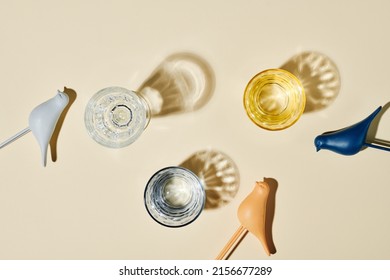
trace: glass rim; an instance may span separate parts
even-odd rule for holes
[[[252,77],[247,84],[244,91],[243,98],[243,104],[247,115],[254,124],[264,129],[272,131],[282,130],[290,127],[298,121],[302,115],[305,109],[306,103],[306,96],[304,88],[301,82],[295,75],[288,71],[283,69],[277,68],[270,68],[259,72]],[[297,105],[295,111],[294,109],[295,114],[292,120],[287,122],[282,122],[278,125],[268,125],[264,124],[264,122],[257,118],[253,116],[253,110],[250,109],[248,105],[248,100],[249,90],[252,86],[252,83],[262,75],[274,72],[276,76],[278,74],[283,74],[287,76],[292,79],[294,83],[298,85],[299,91],[301,93],[302,97],[300,104]]]
[[[150,122],[151,116],[150,106],[143,96],[137,92],[123,87],[117,86],[111,86],[99,90],[90,98],[85,108],[84,117],[84,122],[88,133],[91,138],[98,143],[106,147],[111,148],[116,148],[116,149],[125,147],[135,142],[139,138]],[[99,103],[105,96],[109,96],[110,94],[114,95],[123,96],[130,96],[136,100],[135,102],[138,103],[135,107],[142,111],[145,111],[145,116],[141,116],[137,114],[142,119],[144,119],[142,128],[137,129],[135,133],[124,140],[119,142],[115,141],[115,139],[108,137],[104,137],[100,129],[98,129],[94,123],[96,122],[95,119],[96,113],[94,113],[96,107]],[[127,131],[133,128],[129,127]],[[106,105],[109,106],[110,104]]]
[[[155,221],[161,225],[166,226],[164,227],[177,228],[182,227],[190,224],[196,220],[200,215],[204,209],[206,200],[206,193],[204,187],[204,185],[196,174],[190,170],[186,168],[179,166],[169,166],[158,170],[151,176],[145,186],[144,195],[144,204],[147,211],[150,217]],[[202,203],[200,209],[192,219],[185,223],[176,225],[172,224],[166,224],[155,218],[152,214],[146,202],[147,200],[147,196],[148,186],[150,186],[152,181],[158,174],[162,173],[167,170],[171,170],[172,169],[179,169],[188,173],[198,182],[198,186],[200,186],[202,191],[203,197],[202,201],[200,202]]]

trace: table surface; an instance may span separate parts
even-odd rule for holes
[[[272,230],[276,253],[268,258],[259,242],[252,234],[248,234],[230,259],[390,259],[390,203],[389,172],[390,153],[374,149],[367,149],[353,156],[344,156],[325,150],[316,153],[313,141],[317,134],[351,125],[363,119],[379,106],[385,106],[390,100],[387,87],[390,59],[388,1],[324,1],[96,1],[13,1],[4,5],[0,12],[0,66],[1,86],[0,138],[5,139],[28,126],[28,118],[32,108],[53,96],[65,86],[76,98],[67,113],[57,139],[57,160],[53,163],[49,155],[47,167],[41,167],[39,148],[32,134],[28,134],[0,151],[1,182],[0,187],[0,259],[213,259],[238,227],[237,207],[252,189],[256,180],[271,178],[277,183]],[[196,110],[153,117],[147,129],[135,143],[122,149],[112,149],[101,146],[89,137],[84,124],[84,112],[89,99],[99,90],[113,85],[138,90],[169,56],[187,52],[203,59],[209,66],[209,82],[214,83],[207,104]],[[150,218],[144,206],[143,196],[145,184],[154,172],[166,166],[178,165],[195,152],[205,149],[221,151],[233,159],[239,171],[240,180],[238,192],[230,203],[213,209],[206,209],[194,223],[181,228],[163,227]],[[242,104],[243,92],[250,78],[262,70],[281,67],[292,61],[292,56],[306,54],[321,54],[332,61],[340,76],[331,87],[334,92],[326,106],[304,113],[298,122],[286,130],[268,131],[255,126],[247,116]],[[387,112],[380,120],[375,138],[390,141],[390,116]]]

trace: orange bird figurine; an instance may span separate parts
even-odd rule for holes
[[[240,226],[216,258],[216,260],[227,260],[229,257],[248,232],[250,232],[258,238],[262,245],[267,255],[271,256],[271,251],[267,243],[266,232],[266,212],[270,189],[269,185],[265,182],[257,181],[251,193],[243,200],[239,206],[237,214],[239,220],[241,224]]]

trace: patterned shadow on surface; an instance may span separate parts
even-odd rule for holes
[[[179,165],[190,170],[197,175],[205,187],[206,197],[205,209],[211,209],[220,207],[230,202],[235,196],[239,188],[239,171],[232,159],[223,153],[215,150],[203,150],[194,153]]]
[[[339,93],[341,84],[339,72],[334,62],[325,55],[317,52],[303,52],[294,56],[285,63],[280,68],[288,71],[295,75],[301,82],[304,88],[306,96],[306,102],[305,113],[315,111],[326,108],[335,100]]]
[[[150,106],[152,116],[164,116],[172,114],[194,111],[204,106],[209,100],[213,94],[215,81],[214,74],[210,66],[203,58],[191,53],[175,53],[164,60],[140,87],[138,91],[148,102]]]

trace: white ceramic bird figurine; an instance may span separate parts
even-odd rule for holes
[[[29,127],[21,131],[4,142],[0,145],[0,149],[22,136],[31,131],[37,140],[41,150],[42,165],[46,166],[47,151],[49,143],[54,131],[59,118],[69,102],[69,98],[67,94],[58,90],[57,94],[52,98],[34,108],[30,114],[29,119]]]
[[[42,161],[42,165],[46,167],[47,152],[48,146],[58,120],[61,114],[67,105],[69,101],[69,97],[65,93],[58,91],[56,95],[52,98],[34,108],[30,114],[29,119],[29,127],[33,134],[37,140],[41,150]]]

